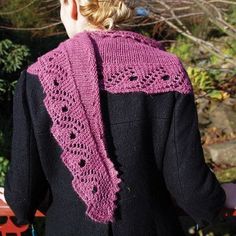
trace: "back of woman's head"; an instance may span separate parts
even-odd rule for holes
[[[97,27],[101,27],[107,29],[120,28],[120,24],[125,22],[127,20],[131,19],[133,16],[133,10],[126,4],[124,0],[78,0],[79,2],[79,7],[81,15],[82,15],[87,18],[88,22],[93,25]]]

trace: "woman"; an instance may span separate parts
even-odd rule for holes
[[[15,213],[19,224],[32,224],[36,209],[44,209],[46,216],[46,236],[100,236],[112,235],[119,236],[179,236],[185,235],[178,220],[174,202],[193,218],[200,228],[213,223],[220,219],[226,196],[224,191],[213,173],[204,162],[192,85],[182,64],[178,57],[164,50],[159,42],[132,31],[118,29],[114,26],[132,16],[132,12],[123,1],[105,1],[107,2],[67,0],[61,2],[61,18],[69,37],[56,48],[45,54],[21,73],[14,95],[13,118],[12,157],[5,184],[5,198]]]

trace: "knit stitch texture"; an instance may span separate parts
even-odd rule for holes
[[[64,41],[56,48],[38,58],[27,70],[30,73],[38,75],[45,95],[44,104],[52,120],[51,132],[62,149],[61,159],[73,176],[72,185],[74,190],[87,205],[86,213],[92,220],[102,223],[114,222],[114,212],[116,208],[117,195],[120,189],[119,184],[121,180],[115,167],[111,161],[107,152],[104,136],[104,129],[100,107],[99,91],[104,90],[111,93],[143,92],[148,94],[175,91],[186,94],[193,92],[192,85],[180,59],[175,55],[165,51],[159,42],[135,32],[122,30],[112,30],[108,31],[85,31],[78,33],[72,38]]]

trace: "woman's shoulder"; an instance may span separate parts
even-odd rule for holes
[[[123,92],[142,91],[148,93],[159,93],[175,91],[186,94],[192,92],[193,88],[187,72],[180,58],[176,55],[165,50],[158,50],[158,53],[156,54],[152,63],[143,63],[139,62],[126,64],[127,63],[104,63],[103,68],[103,78],[101,86],[106,90],[110,92]],[[79,62],[83,61],[76,55],[70,51],[70,56],[68,53],[68,45],[71,45],[72,38],[62,42],[56,47],[36,59],[34,63],[28,66],[26,73],[30,74],[30,78],[33,75],[37,75],[36,77],[42,78],[42,83],[45,82],[45,86],[52,82],[53,84],[56,77],[67,77],[68,74],[72,73],[75,67],[74,62],[71,64],[70,61],[75,61]],[[74,65],[72,69],[72,64]]]
[[[41,72],[47,68],[52,67],[53,67],[53,64],[57,67],[61,64],[65,63],[66,55],[64,52],[64,45],[65,41],[63,41],[57,46],[49,51],[38,57],[37,57],[33,63],[29,64],[27,68],[25,69],[26,73],[34,74],[37,75]]]
[[[65,61],[62,47],[63,43],[60,43],[60,44],[49,51],[36,58],[32,63],[27,65],[26,67],[21,70],[16,84],[16,88],[15,89],[16,93],[15,97],[19,95],[16,94],[26,93],[28,97],[36,97],[37,93],[42,93],[42,85],[39,79],[47,70],[47,73],[51,71],[52,73],[56,71],[55,69],[58,65],[59,68],[60,61],[63,62]],[[53,63],[55,66],[54,68],[52,65]]]

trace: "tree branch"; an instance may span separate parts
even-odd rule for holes
[[[11,15],[19,12],[25,9],[34,4],[37,0],[32,0],[32,1],[23,7],[12,11],[4,12],[0,12],[0,16],[9,15]]]

